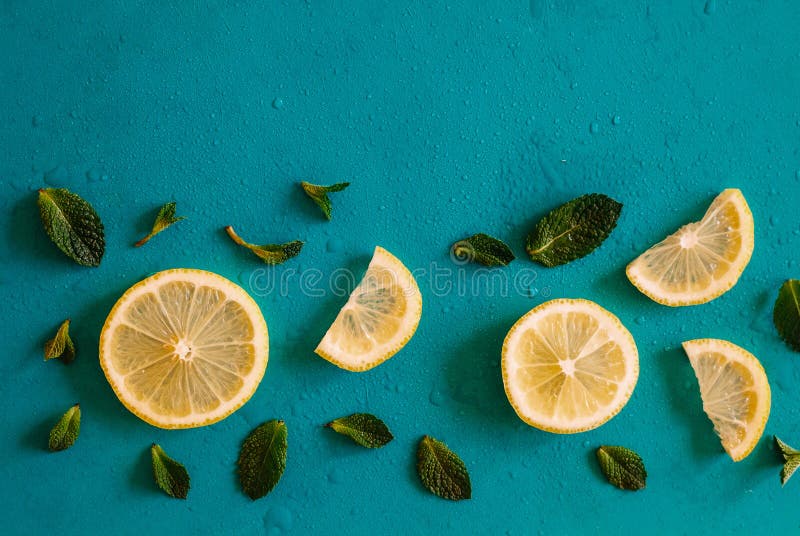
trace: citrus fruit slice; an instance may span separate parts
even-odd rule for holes
[[[347,301],[315,350],[319,356],[344,369],[358,372],[370,369],[384,362],[404,347],[414,334],[421,316],[422,298],[418,287],[412,275],[399,259],[381,247],[376,247],[372,259],[364,276]]]
[[[686,224],[673,234],[649,249],[628,265],[626,272],[629,280],[643,293],[658,303],[670,306],[680,306],[706,303],[725,293],[735,285],[751,257],[754,245],[754,224],[752,214],[742,193],[737,189],[726,189],[716,197],[700,221]]]
[[[698,380],[704,411],[712,422],[725,450],[734,461],[740,461],[752,451],[762,435],[770,412],[771,394],[765,371],[756,357],[747,351],[727,341],[715,339],[698,339],[682,343]]]
[[[629,399],[637,382],[639,369],[637,347],[630,333],[613,314],[591,301],[579,299],[557,299],[542,304],[527,313],[514,324],[505,339],[502,352],[502,371],[506,395],[519,417],[531,426],[554,433],[576,433],[596,428],[610,419],[622,409]]]
[[[115,304],[107,318],[100,336],[99,359],[103,370],[116,395],[129,410],[148,423],[161,428],[187,428],[208,425],[223,419],[241,406],[252,396],[264,374],[268,358],[268,330],[259,307],[241,287],[214,273],[190,269],[173,269],[157,273],[130,287]]]

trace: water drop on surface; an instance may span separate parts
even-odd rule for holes
[[[615,125],[619,125],[621,122],[621,118],[619,115],[615,115],[612,120],[612,124]]]
[[[282,98],[278,97],[277,97],[273,100],[272,105],[272,107],[277,110],[281,110],[284,106],[284,102]]]
[[[590,125],[590,133],[595,134],[599,133],[600,129],[600,125],[596,122],[592,122]]]

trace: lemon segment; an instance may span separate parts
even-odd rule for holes
[[[688,356],[698,381],[704,410],[711,421],[724,449],[734,461],[741,461],[753,450],[763,433],[770,412],[771,394],[766,374],[758,359],[747,351],[727,341],[715,339],[700,339],[684,342],[683,347]]]
[[[617,414],[629,400],[638,379],[638,353],[633,337],[613,314],[591,301],[579,299],[558,299],[541,304],[519,319],[511,329],[505,339],[502,352],[502,371],[505,390],[509,401],[520,418],[531,426],[554,433],[576,433],[596,428]]]
[[[650,248],[627,266],[626,273],[632,284],[643,293],[658,303],[670,306],[681,306],[705,303],[719,297],[735,285],[751,257],[754,246],[754,227],[753,216],[741,191],[737,189],[726,189],[716,197],[700,221],[686,224],[673,234]]]
[[[417,284],[409,270],[393,255],[381,247],[376,247],[372,259],[364,276],[347,301],[315,350],[319,356],[344,369],[358,372],[370,369],[384,362],[404,347],[413,335],[421,318],[422,298]]]
[[[268,330],[259,307],[241,287],[214,273],[190,269],[174,269],[160,272],[132,286],[114,305],[101,332],[99,354],[101,367],[118,398],[133,413],[152,425],[163,428],[187,428],[208,425],[223,419],[244,404],[254,393],[265,372],[268,359]]]

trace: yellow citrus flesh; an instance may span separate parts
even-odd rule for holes
[[[418,287],[412,275],[400,260],[381,247],[376,248],[366,273],[315,350],[319,356],[344,369],[358,372],[370,369],[384,362],[404,347],[414,334],[421,316],[422,298]]]
[[[754,224],[752,214],[740,189],[726,189],[714,199],[701,221],[686,224],[676,232],[649,249],[628,265],[626,272],[629,280],[643,293],[658,303],[670,306],[680,306],[706,303],[725,293],[735,285],[749,261],[754,247]]]
[[[684,342],[683,347],[687,354],[698,380],[704,411],[712,422],[725,450],[735,462],[742,460],[754,449],[763,432],[770,413],[771,394],[765,371],[755,356],[743,349],[727,341],[715,339],[700,339]]]
[[[505,338],[502,353],[502,371],[506,395],[519,417],[531,426],[554,433],[576,433],[596,428],[615,416],[628,401],[637,382],[639,369],[637,348],[630,333],[613,314],[593,302],[586,300],[557,299],[542,304],[530,311],[516,322]]]
[[[259,307],[241,287],[215,273],[190,269],[174,269],[160,272],[132,286],[115,304],[107,318],[100,337],[99,359],[105,375],[119,399],[131,412],[152,425],[163,428],[190,428],[211,424],[224,418],[243,405],[254,393],[265,372],[268,359],[268,330]]]

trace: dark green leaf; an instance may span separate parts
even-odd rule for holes
[[[154,236],[173,224],[185,219],[185,217],[175,217],[176,209],[176,202],[170,202],[161,207],[156,217],[154,224],[150,233],[139,241],[135,243],[135,247],[139,247],[143,245],[147,242]]]
[[[611,484],[621,489],[635,491],[645,487],[647,474],[641,457],[633,451],[624,447],[616,446],[602,446],[595,452],[602,471]]]
[[[358,413],[337,419],[325,425],[326,426],[341,434],[348,436],[360,445],[369,448],[379,448],[384,446],[393,440],[393,436],[384,422],[378,418],[370,414],[364,413]]]
[[[785,282],[781,288],[774,306],[773,315],[773,320],[780,336],[794,351],[800,352],[800,281],[793,279]]]
[[[526,249],[531,259],[549,267],[558,266],[588,255],[604,241],[615,227],[623,205],[606,195],[594,193],[581,196],[557,208],[544,217],[528,236]]]
[[[80,432],[80,427],[81,413],[79,404],[75,404],[64,414],[52,429],[49,435],[49,447],[50,451],[59,451],[64,450],[72,446],[78,437]]]
[[[287,447],[287,428],[284,422],[279,420],[270,420],[253,430],[247,437],[242,445],[238,461],[239,476],[243,491],[253,500],[260,498],[268,494],[278,483],[286,467]]]
[[[58,248],[77,263],[86,266],[99,266],[105,250],[104,227],[99,217],[91,205],[79,196],[65,189],[48,188],[39,190],[38,202],[42,223],[48,235]]]
[[[797,450],[791,447],[782,441],[776,436],[774,436],[776,446],[780,451],[785,462],[780,474],[782,487],[786,483],[800,465],[800,451]]]
[[[254,245],[246,242],[237,235],[231,226],[227,226],[225,229],[228,234],[235,243],[250,250],[267,264],[275,265],[280,264],[293,257],[297,256],[300,252],[305,242],[297,240],[282,244]]]
[[[417,470],[423,485],[434,494],[445,499],[460,500],[471,498],[471,482],[465,465],[461,459],[443,443],[427,435],[419,443],[417,453]]]
[[[311,184],[303,180],[300,184],[307,195],[318,205],[329,221],[331,218],[331,212],[332,206],[329,198],[327,194],[333,192],[337,192],[343,190],[349,186],[349,182],[339,183],[328,186],[317,185]]]
[[[70,320],[66,319],[60,326],[55,336],[44,344],[44,359],[48,360],[56,358],[60,360],[65,364],[69,364],[75,359],[76,353],[74,344],[69,335]]]
[[[500,240],[485,234],[479,233],[457,242],[453,245],[452,249],[453,253],[457,258],[475,262],[488,266],[505,266],[515,259],[515,257],[509,247]]]
[[[159,445],[153,443],[151,447],[151,454],[154,479],[159,488],[161,489],[168,495],[175,498],[186,499],[190,486],[190,478],[188,473],[184,466],[180,463],[168,456]]]

